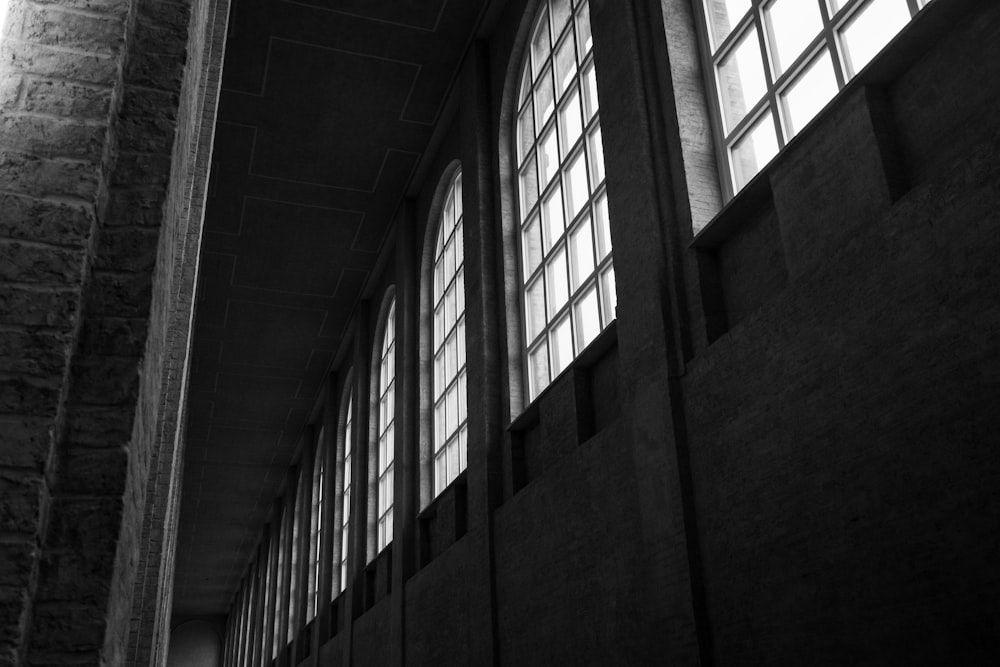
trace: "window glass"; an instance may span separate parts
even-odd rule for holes
[[[341,535],[341,546],[339,558],[340,570],[340,581],[338,594],[346,589],[347,581],[347,563],[350,534],[351,501],[352,493],[352,442],[353,399],[354,393],[352,388],[349,396],[343,419],[345,425],[344,430],[341,464],[343,479],[343,488],[341,496],[342,516],[340,529]]]
[[[458,214],[452,218],[443,215],[437,226],[437,247],[453,245],[456,249],[456,260],[453,264],[436,254],[433,268],[435,289],[432,299],[436,319],[440,318],[442,325],[435,329],[432,342],[434,354],[434,366],[432,396],[434,401],[433,456],[432,470],[434,494],[438,494],[452,482],[465,468],[465,439],[459,435],[466,427],[466,391],[464,259],[463,252],[462,179],[460,171],[453,177],[445,195],[445,211],[452,205]],[[528,250],[525,255],[525,272],[533,270],[531,263],[537,266],[541,256],[540,227],[536,218],[523,228],[524,245]],[[556,133],[550,131],[554,151]]]
[[[711,61],[708,70],[713,73],[716,99],[714,105],[728,170],[725,187],[734,194],[743,188],[803,127],[809,123],[849,80],[872,59],[929,0],[725,0],[702,0],[707,35],[703,35]],[[588,89],[584,87],[584,109],[588,108]]]
[[[319,572],[321,561],[323,518],[323,491],[325,472],[324,468],[325,462],[324,431],[320,429],[314,462],[311,495],[312,502],[310,515],[311,519],[309,562],[309,571],[307,609],[307,622],[315,618],[319,603]]]
[[[376,534],[377,552],[381,551],[392,539],[393,533],[394,412],[395,368],[395,303],[394,298],[390,303],[384,322],[384,334],[380,350],[379,370],[376,376],[378,396],[376,456],[377,489],[376,498]],[[452,246],[446,246],[443,254],[454,262],[454,251]]]
[[[604,161],[589,9],[586,0],[547,0],[536,18],[521,80],[531,76],[534,97],[520,97],[515,124],[515,154],[519,162],[518,191],[522,290],[529,401],[535,398],[614,317],[609,311],[603,318],[599,304],[615,300],[604,293],[614,287],[610,233],[608,228]],[[537,180],[531,181],[530,155],[537,155]],[[534,103],[534,127],[524,120]]]

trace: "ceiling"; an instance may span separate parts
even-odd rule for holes
[[[242,577],[274,499],[284,481],[296,447],[377,258],[393,216],[415,174],[487,0],[234,0],[225,59],[203,240],[192,355],[185,463],[177,549],[173,612],[183,614],[224,613]]]

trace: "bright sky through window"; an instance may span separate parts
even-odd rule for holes
[[[785,144],[816,116],[847,82],[869,63],[929,0],[703,0],[720,127],[724,137],[724,163],[729,165],[729,186],[733,194],[743,188]]]

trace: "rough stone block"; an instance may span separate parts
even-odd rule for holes
[[[139,360],[134,358],[100,357],[94,356],[85,360],[74,361],[72,373],[70,400],[90,405],[117,405],[137,396],[139,381]]]
[[[112,228],[101,231],[98,238],[93,267],[115,271],[138,272],[150,272],[156,264],[159,236],[159,228]]]
[[[60,488],[70,493],[76,493],[109,496],[120,495],[124,492],[129,453],[125,446],[119,445],[105,448],[81,447],[70,447],[64,454],[60,463]]]
[[[38,44],[78,50],[89,53],[110,55],[118,52],[124,42],[124,26],[122,18],[115,16],[104,17],[66,12],[53,7],[33,7],[29,5],[25,13],[22,31],[22,39]]]
[[[118,71],[118,58],[106,55],[87,55],[59,50],[22,41],[13,41],[4,45],[10,52],[8,62],[10,70],[73,81],[111,86],[116,82]]]
[[[105,226],[125,225],[130,226],[157,226],[162,223],[164,203],[166,199],[164,192],[160,189],[147,188],[138,190],[130,189],[114,189],[110,191]]]
[[[22,542],[8,542],[0,543],[0,563],[4,563],[4,567],[0,568],[0,588],[15,588],[28,587],[33,576],[35,567],[38,549],[33,539]]]
[[[103,86],[84,85],[65,81],[39,78],[30,78],[25,85],[23,109],[29,112],[49,114],[74,118],[80,120],[105,120],[109,117],[112,95],[112,88]]]
[[[0,381],[0,412],[5,413],[29,416],[55,416],[60,400],[59,378],[54,378],[47,380],[25,377],[12,376]]]
[[[23,330],[0,330],[0,367],[6,372],[34,375],[43,377],[62,376],[69,358],[71,342],[70,332],[27,331]]]
[[[123,317],[143,317],[148,315],[151,298],[151,282],[150,275],[110,273],[96,269],[92,274],[92,288],[88,292],[90,314]]]
[[[0,279],[17,283],[30,283],[54,285],[77,285],[82,283],[85,257],[83,249],[68,249],[59,247],[28,244],[17,241],[0,241]]]
[[[6,151],[0,157],[0,189],[17,192],[40,198],[51,196],[65,196],[78,197],[87,201],[95,201],[100,182],[100,168],[98,164],[54,158],[48,158]]]
[[[140,318],[103,318],[94,317],[86,319],[83,323],[80,335],[79,350],[82,354],[133,356],[137,357],[142,354],[147,332],[148,322]]]
[[[102,125],[86,124],[75,120],[50,118],[31,115],[6,116],[0,118],[0,134],[7,149],[39,156],[59,157],[98,162],[102,156],[105,142],[106,128]]]
[[[65,440],[78,444],[101,446],[127,445],[131,439],[134,417],[130,411],[115,407],[87,406],[75,406],[67,412]]]
[[[77,315],[80,296],[78,290],[65,288],[40,288],[0,284],[0,324],[11,325],[59,327],[71,327]]]
[[[51,420],[16,416],[0,416],[0,466],[36,468],[40,471],[46,467],[51,456],[53,424]]]
[[[0,532],[31,537],[37,535],[40,531],[43,513],[47,502],[47,486],[40,475],[21,470],[2,470],[0,474]]]
[[[93,221],[93,206],[83,203],[68,203],[60,201],[49,201],[4,193],[0,198],[0,208],[5,214],[0,219],[0,237],[29,240],[68,246],[83,246],[89,238]]]
[[[113,186],[149,186],[166,187],[169,178],[171,163],[169,154],[153,155],[142,153],[128,153],[124,152],[120,155],[113,177]]]

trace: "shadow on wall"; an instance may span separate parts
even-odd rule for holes
[[[183,623],[172,630],[167,661],[167,667],[218,667],[221,663],[221,641],[216,628],[209,622],[196,620]]]

